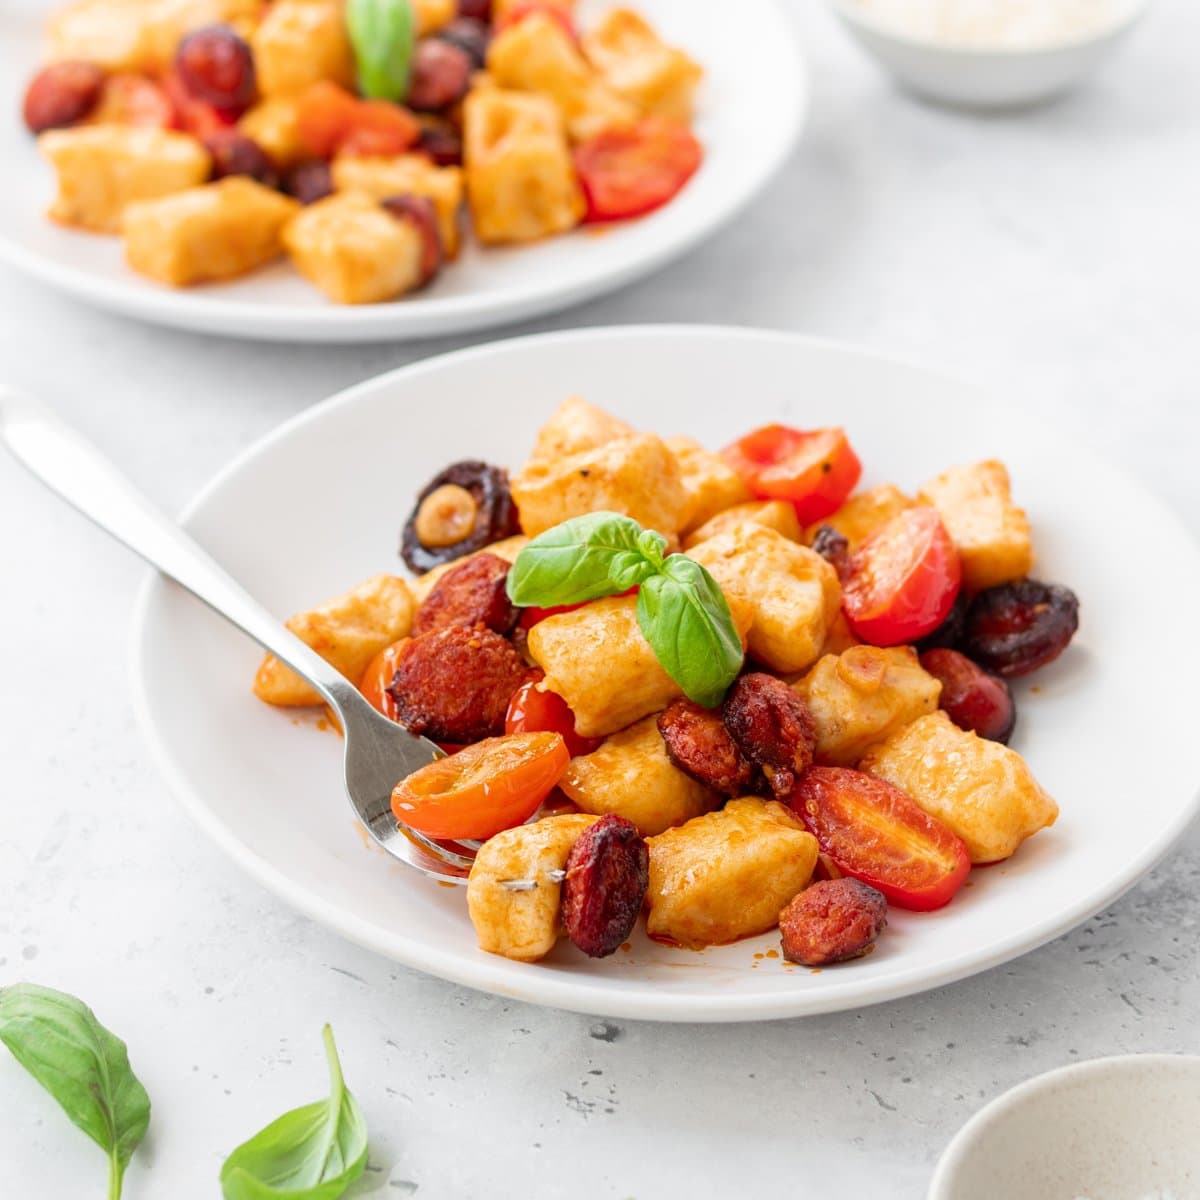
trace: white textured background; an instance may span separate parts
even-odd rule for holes
[[[0,982],[25,977],[80,993],[124,1038],[155,1103],[152,1131],[127,1180],[128,1200],[214,1198],[222,1154],[280,1111],[323,1093],[319,1025],[331,1019],[373,1135],[371,1184],[381,1196],[603,1198],[867,1195],[919,1200],[943,1143],[981,1103],[1028,1075],[1078,1059],[1122,1051],[1200,1051],[1198,951],[1199,831],[1133,893],[1071,936],[971,982],[859,1013],[752,1027],[675,1027],[601,1021],[506,1003],[415,975],[349,945],[287,910],[196,836],[153,771],[129,711],[126,640],[139,565],[2,460],[0,468]],[[733,228],[644,284],[529,328],[640,321],[724,321],[809,331],[913,356],[989,383],[1020,414],[1043,413],[1162,493],[1198,529],[1200,146],[1200,6],[1162,0],[1110,69],[1063,103],[1017,116],[974,118],[929,108],[897,94],[849,44],[814,0],[791,0],[815,76],[814,118],[786,172]],[[176,510],[225,459],[309,403],[369,375],[458,343],[338,350],[242,345],[145,328],[81,308],[0,272],[0,377],[27,384],[53,401],[168,509]],[[6,1056],[0,1056],[0,1195],[18,1200],[102,1195],[103,1157]],[[1120,712],[1082,753],[1109,752],[1128,780],[1131,820],[1137,820],[1138,756],[1172,747],[1122,747]],[[1179,629],[1147,631],[1147,653],[1169,653],[1170,638],[1193,636],[1197,597],[1179,597]],[[1153,587],[1155,563],[1138,561],[1138,546],[1113,546]]]

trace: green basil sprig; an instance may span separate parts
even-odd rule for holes
[[[55,1098],[71,1120],[109,1154],[109,1200],[119,1200],[125,1169],[148,1128],[151,1107],[148,1095],[130,1067],[126,1044],[102,1026],[90,1009],[73,996],[34,984],[22,983],[0,988],[0,1038],[20,1063]]]
[[[367,1163],[368,1145],[366,1124],[358,1104],[346,1088],[331,1029],[327,1024],[322,1031],[330,1073],[330,1093],[329,1098],[285,1113],[231,1153],[221,1169],[220,1182],[225,1200],[337,1200],[363,1172]]]
[[[706,707],[716,707],[740,671],[745,654],[727,602],[718,584],[700,564],[680,553],[663,558],[667,542],[659,533],[644,530],[632,518],[611,512],[600,512],[570,519],[536,537],[519,554],[508,575],[507,590],[514,605],[548,607],[583,603],[638,587],[637,615],[639,626],[661,665],[690,699]]]
[[[416,39],[414,14],[411,0],[348,0],[345,11],[348,34],[355,54],[359,89],[368,98],[400,102],[407,94],[412,58]]]

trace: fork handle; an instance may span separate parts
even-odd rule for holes
[[[174,522],[163,516],[143,494],[93,447],[40,400],[0,385],[0,439],[23,465],[53,491],[119,541],[199,598],[299,674],[338,712],[367,703],[350,682],[267,611]]]

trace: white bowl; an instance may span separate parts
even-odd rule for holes
[[[1198,1200],[1200,1185],[1200,1056],[1130,1055],[1093,1060],[1043,1074],[1007,1092],[976,1114],[950,1143],[937,1168],[927,1198],[933,1200]]]
[[[920,95],[939,102],[971,108],[1002,108],[1026,105],[1046,100],[1070,88],[1096,67],[1128,33],[1146,9],[1150,0],[1126,0],[1111,23],[1082,37],[1037,48],[963,46],[942,44],[908,35],[863,11],[853,0],[829,0],[834,10],[857,40],[903,86]]]

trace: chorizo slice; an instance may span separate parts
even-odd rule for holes
[[[466,744],[504,733],[505,715],[511,697],[527,676],[527,668],[515,648],[503,637],[484,626],[450,625],[411,639],[400,653],[396,673],[387,691],[395,701],[398,719],[412,732],[442,742]]]
[[[819,967],[859,957],[870,950],[887,923],[887,901],[879,891],[856,879],[849,877],[815,883],[795,897],[781,912],[779,921],[782,953],[787,960],[811,967]]]
[[[658,728],[664,739],[668,756],[680,770],[726,797],[733,798],[756,792],[756,773],[754,765],[741,752],[725,725],[718,711],[706,709],[688,699],[678,698],[658,717]]]
[[[816,741],[816,724],[806,701],[793,689],[775,677],[764,673],[749,673],[736,680],[725,698],[722,709],[723,722],[733,741],[745,758],[761,767],[776,796],[785,796],[791,792],[797,779],[812,764]]]
[[[507,596],[506,583],[511,564],[497,555],[485,552],[472,557],[443,574],[418,610],[412,631],[416,637],[451,625],[469,626],[482,625],[499,634],[508,634],[516,624],[518,611]]]

